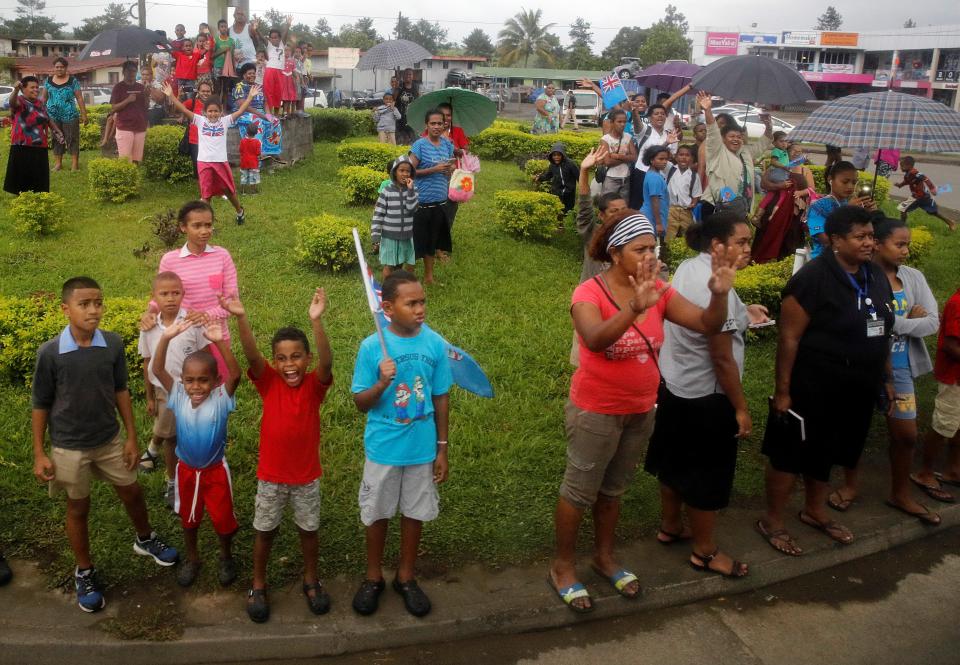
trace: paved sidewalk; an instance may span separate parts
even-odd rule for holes
[[[203,663],[303,658],[426,643],[446,643],[460,639],[551,628],[591,619],[613,617],[685,604],[697,600],[740,593],[830,567],[924,537],[936,531],[883,505],[886,485],[882,451],[875,451],[864,473],[864,494],[841,519],[858,535],[855,543],[844,548],[794,520],[789,527],[807,553],[798,559],[779,555],[755,533],[752,526],[760,510],[757,502],[727,510],[721,521],[720,541],[726,551],[749,563],[752,571],[746,579],[731,581],[695,572],[687,565],[688,549],[683,545],[662,548],[650,535],[621,548],[622,562],[637,573],[646,591],[642,600],[631,602],[619,597],[583,564],[580,577],[593,594],[597,609],[586,619],[567,610],[546,585],[546,563],[491,571],[476,565],[421,581],[434,602],[434,613],[421,621],[406,615],[399,597],[388,588],[376,616],[361,619],[349,607],[358,579],[342,577],[326,580],[335,604],[331,614],[316,618],[307,612],[298,584],[271,590],[272,618],[264,625],[251,624],[243,611],[244,597],[238,589],[213,593],[182,592],[170,582],[161,594],[110,591],[106,611],[88,616],[76,608],[74,595],[46,589],[46,582],[33,563],[12,561],[17,576],[10,587],[0,590],[1,663],[101,662],[105,660],[128,663]],[[117,627],[153,611],[169,617],[174,636],[182,625],[180,638],[163,643],[116,638]],[[960,525],[960,505],[939,505],[944,527]],[[799,494],[794,500],[794,510],[799,509]]]

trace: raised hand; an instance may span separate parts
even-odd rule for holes
[[[665,284],[658,288],[657,281],[659,264],[654,254],[650,253],[644,256],[638,264],[636,274],[628,276],[629,281],[634,290],[634,296],[631,302],[631,309],[638,315],[656,304],[669,285]]]
[[[726,294],[732,289],[736,274],[736,266],[740,256],[739,248],[718,244],[712,253],[712,274],[708,282],[708,287],[713,294],[720,295]]]
[[[169,340],[173,338],[194,326],[192,322],[185,320],[180,320],[164,329],[161,336],[163,338]]]
[[[248,96],[249,99],[252,99],[258,95],[261,91],[261,87],[257,85],[252,85],[249,91]]]
[[[204,328],[204,336],[211,342],[215,344],[225,340],[222,323],[218,320],[209,321]]]
[[[162,90],[165,96],[170,97],[174,96],[173,90],[169,82],[164,82]]]
[[[228,299],[221,294],[218,297],[219,303],[222,308],[234,316],[240,317],[246,315],[245,309],[238,296],[235,295]]]
[[[319,320],[325,312],[327,304],[327,297],[323,287],[317,287],[313,295],[311,303],[309,307],[309,316],[311,320]]]
[[[581,169],[584,170],[592,168],[598,163],[604,160],[609,151],[609,147],[605,142],[598,147],[593,149],[586,155],[581,163]]]
[[[710,94],[702,90],[697,93],[696,98],[698,104],[701,109],[707,110],[712,109],[712,98]]]

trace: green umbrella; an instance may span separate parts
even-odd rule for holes
[[[475,135],[492,124],[497,117],[497,108],[495,103],[480,93],[456,87],[450,87],[428,93],[415,100],[407,109],[407,122],[418,133],[424,129],[425,124],[424,119],[426,112],[444,102],[451,104],[453,111],[453,124],[462,128],[468,136]]]

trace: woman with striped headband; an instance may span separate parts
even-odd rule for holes
[[[566,469],[555,514],[557,550],[548,579],[565,604],[578,613],[593,610],[591,597],[575,573],[575,552],[578,530],[585,509],[592,508],[595,532],[595,548],[591,568],[611,584],[622,597],[635,600],[641,591],[637,577],[614,560],[613,549],[621,497],[628,487],[654,426],[654,410],[660,378],[657,355],[663,340],[663,320],[706,334],[719,332],[727,314],[727,295],[732,288],[739,251],[720,244],[714,249],[708,284],[712,296],[706,310],[698,307],[658,279],[659,264],[655,255],[656,239],[652,224],[636,211],[628,209],[611,217],[594,235],[590,250],[591,258],[611,264],[605,272],[583,282],[573,293],[571,311],[579,348],[580,364],[573,376],[565,411],[568,442]]]

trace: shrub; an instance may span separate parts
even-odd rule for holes
[[[102,126],[100,120],[106,116],[100,117],[90,117],[88,123],[80,126],[79,144],[80,150],[99,150],[102,136]]]
[[[388,171],[393,161],[398,157],[407,153],[407,146],[400,146],[371,142],[353,142],[349,143],[342,143],[337,149],[337,156],[343,166],[361,166],[380,171]]]
[[[794,257],[789,256],[780,261],[762,264],[755,264],[738,271],[735,283],[735,288],[738,295],[745,304],[760,304],[766,306],[773,319],[780,308],[782,290],[792,274]]]
[[[158,238],[165,248],[171,248],[181,243],[181,232],[177,218],[177,214],[175,210],[169,208],[165,211],[156,213],[151,216],[145,217],[140,221],[147,220],[151,223],[153,235]]]
[[[569,132],[561,132],[554,135],[541,135],[537,137],[543,143],[545,151],[549,152],[553,144],[559,141],[565,143],[567,156],[578,163],[593,149],[599,144],[599,139],[595,136]]]
[[[492,123],[491,128],[498,129],[507,129],[526,133],[530,133],[531,129],[531,124],[517,121],[505,120],[498,119]]]
[[[96,200],[117,203],[121,203],[130,198],[138,195],[141,181],[141,175],[138,166],[124,158],[116,159],[98,158],[89,162],[88,179],[91,194]]]
[[[523,191],[500,191],[495,194],[494,201],[497,224],[504,230],[518,237],[544,239],[551,237],[557,231],[559,219],[563,216],[563,206],[559,198],[549,193]]]
[[[598,139],[570,132],[561,132],[557,134],[535,135],[511,129],[493,127],[487,129],[471,138],[471,151],[482,158],[501,160],[510,160],[529,153],[535,153],[545,157],[556,142],[563,142],[566,147],[566,154],[573,160],[579,162],[599,143]]]
[[[527,178],[532,180],[539,177],[549,169],[549,161],[542,159],[531,159],[526,161],[523,167],[524,173]],[[550,180],[534,184],[536,190],[543,192],[550,192],[551,188]]]
[[[178,147],[185,131],[181,126],[165,125],[160,125],[149,128],[146,133],[144,151],[143,167],[147,177],[154,180],[165,180],[172,183],[183,181],[193,177],[193,167],[189,156],[179,154]]]
[[[350,109],[312,108],[307,111],[312,120],[313,141],[339,141],[348,137],[362,137],[376,134],[376,128],[372,115],[369,111],[357,111]]]
[[[62,226],[64,219],[66,203],[63,197],[58,194],[49,192],[28,192],[22,193],[10,202],[10,212],[18,232],[23,234],[44,235],[54,232]]]
[[[352,231],[357,225],[355,220],[323,213],[317,216],[302,219],[295,224],[297,239],[295,251],[299,260],[312,267],[330,270],[337,272],[351,267],[358,262]],[[364,247],[369,239],[369,229],[363,225],[358,228]]]
[[[8,380],[30,382],[34,369],[36,353],[42,343],[57,336],[66,324],[60,308],[59,298],[52,294],[25,298],[0,296],[0,376]],[[137,351],[140,316],[144,309],[144,302],[130,298],[108,298],[100,328],[115,332],[123,338],[130,377],[135,381],[142,376],[142,372],[135,371],[140,362]]]
[[[890,180],[884,177],[878,177],[875,189],[873,193],[873,197],[878,206],[887,201],[889,197],[891,185]],[[814,186],[817,192],[821,194],[827,191],[824,173],[825,173],[825,167],[816,165],[810,165],[809,167],[814,177]],[[860,171],[858,181],[858,189],[863,186],[872,186],[874,177],[872,172],[864,171]]]
[[[929,255],[933,244],[933,234],[925,227],[915,226],[911,228],[911,240],[909,246],[909,257],[906,263],[918,269]]]
[[[377,199],[379,186],[388,175],[385,171],[380,171],[364,166],[347,166],[338,170],[337,174],[345,203],[349,205],[362,205],[374,203]]]
[[[661,257],[666,263],[671,276],[676,270],[680,263],[689,258],[696,256],[696,252],[688,247],[683,236],[667,241],[666,252],[661,251]]]

